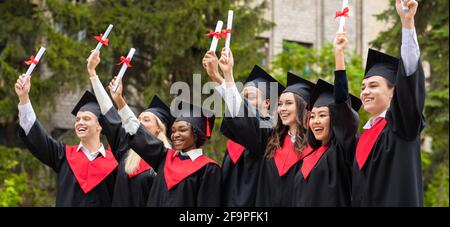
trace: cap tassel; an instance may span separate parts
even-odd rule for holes
[[[206,115],[206,137],[209,138],[211,137],[211,133],[208,117],[208,115]]]

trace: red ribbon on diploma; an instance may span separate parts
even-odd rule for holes
[[[106,46],[108,46],[109,40],[110,39],[106,38],[103,40],[103,35],[102,33],[99,35],[94,37],[95,39],[101,43]]]
[[[206,35],[211,38],[213,37],[217,37],[215,38],[220,39],[222,37],[222,33],[220,32],[216,32],[212,30],[207,34]]]
[[[342,10],[344,11],[337,11],[336,14],[335,18],[341,17],[343,16],[348,17],[349,9],[350,8],[346,7]]]
[[[223,29],[221,32],[221,36],[222,38],[226,38],[228,33],[231,33],[232,31],[232,29]]]
[[[132,67],[130,63],[131,59],[132,58],[126,58],[123,56],[120,57],[120,62],[115,65],[121,65],[123,63],[127,65],[125,66],[129,67],[127,68]]]
[[[30,60],[25,61],[25,64],[29,65],[33,64],[36,65],[39,63],[37,62],[39,61],[35,60],[34,55],[30,55],[32,56],[28,59]]]

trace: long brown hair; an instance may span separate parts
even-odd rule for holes
[[[307,146],[307,142],[306,135],[307,130],[306,126],[307,110],[306,108],[307,104],[304,99],[297,94],[293,93],[296,107],[296,122],[297,128],[295,137],[296,139],[294,145],[295,151],[299,153]],[[288,126],[283,125],[280,117],[277,113],[277,123],[270,137],[269,138],[268,143],[266,147],[265,156],[268,159],[273,158],[275,153],[276,149],[281,148],[283,142],[288,132],[289,128]]]

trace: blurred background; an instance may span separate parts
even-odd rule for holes
[[[211,41],[205,34],[215,27],[217,20],[222,20],[226,26],[227,10],[234,10],[233,30],[231,44],[235,60],[235,76],[237,81],[244,81],[255,64],[260,65],[284,83],[287,70],[314,81],[319,77],[333,83],[334,57],[331,44],[338,27],[338,19],[334,19],[335,13],[342,8],[342,0],[129,0],[0,0],[0,206],[54,206],[56,174],[33,157],[24,147],[17,135],[18,125],[17,97],[14,90],[15,81],[28,67],[23,63],[43,45],[48,49],[33,74],[32,87],[30,93],[31,101],[39,119],[54,138],[69,144],[79,143],[73,130],[74,118],[70,112],[82,93],[90,87],[86,66],[86,58],[98,42],[92,37],[104,32],[108,24],[113,24],[109,45],[101,49],[101,62],[97,72],[105,86],[120,69],[114,64],[133,47],[137,50],[123,80],[125,88],[124,95],[128,103],[137,114],[149,104],[152,95],[157,94],[168,103],[175,97],[168,92],[172,83],[182,81],[192,84],[193,74],[202,74],[202,83],[210,81],[201,65],[202,58],[208,49]],[[449,206],[449,166],[448,131],[449,119],[448,102],[449,46],[448,42],[449,26],[448,0],[419,0],[419,8],[416,17],[416,29],[427,80],[427,98],[424,112],[427,124],[422,136],[422,153],[425,200],[425,206]],[[401,25],[395,10],[394,0],[350,0],[350,15],[346,23],[349,42],[346,60],[351,92],[358,97],[368,48],[376,48],[395,56],[399,56],[401,41]],[[204,149],[209,156],[221,163],[225,149],[226,138],[219,133],[221,119],[217,117],[212,138]],[[369,116],[361,111],[361,124],[366,122]],[[224,40],[219,40],[218,51],[224,46]]]

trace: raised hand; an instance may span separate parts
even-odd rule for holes
[[[223,48],[221,54],[221,56],[219,60],[219,65],[224,75],[225,81],[228,82],[234,82],[233,74],[234,60],[233,55],[231,51],[231,49]]]
[[[15,86],[15,91],[18,96],[20,103],[20,105],[23,105],[29,102],[30,102],[29,97],[29,93],[31,85],[30,81],[31,79],[31,77],[27,77],[26,81],[24,78],[24,74],[22,74],[17,80]]]
[[[87,59],[87,70],[90,77],[93,77],[97,75],[96,72],[96,68],[100,62],[100,52],[95,50],[92,50],[90,55]]]
[[[347,45],[348,41],[346,35],[345,29],[344,28],[344,32],[338,32],[335,37],[334,40],[333,44],[335,53],[338,52],[343,52],[345,49]]]
[[[418,6],[418,2],[415,0],[396,0],[396,8],[397,12],[400,17],[402,25],[404,28],[413,29],[414,27],[414,17],[417,11]],[[403,5],[407,6],[408,7],[408,11],[404,11],[403,9]]]
[[[348,41],[346,35],[345,29],[344,27],[344,32],[338,32],[335,37],[333,44],[334,46],[335,62],[336,70],[345,70],[345,53],[344,51],[347,45]]]
[[[113,88],[116,77],[114,77],[110,82],[108,88],[109,88],[110,94],[117,107],[119,110],[123,108],[126,104],[126,103],[122,95],[123,90],[123,86],[122,81],[119,81],[119,83],[116,92],[114,92]]]
[[[205,55],[202,61],[202,64],[212,81],[214,81],[220,84],[223,82],[223,79],[219,72],[218,67],[218,59],[214,51],[208,51]]]

